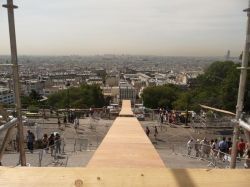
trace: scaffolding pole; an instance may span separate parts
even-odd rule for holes
[[[17,117],[18,123],[17,128],[18,126],[18,141],[20,154],[20,158],[21,166],[26,166],[26,157],[24,149],[24,137],[23,130],[22,117],[21,108],[20,89],[19,74],[19,70],[17,56],[16,37],[15,29],[14,10],[14,9],[18,8],[17,6],[13,5],[13,0],[7,0],[7,4],[2,6],[8,9],[8,13],[9,31],[10,39],[11,57],[11,61],[13,65],[12,67],[13,69],[13,80],[14,84],[15,100]]]
[[[247,76],[248,64],[249,57],[250,39],[250,2],[249,0],[249,5],[247,9],[243,11],[247,12],[247,25],[246,38],[245,45],[243,53],[242,62],[242,66],[240,69],[241,73],[240,75],[240,79],[239,86],[237,103],[236,110],[236,121],[239,122],[240,119],[242,115],[242,113],[244,106],[244,100],[246,85]],[[237,149],[237,146],[239,135],[240,128],[239,123],[236,123],[234,128],[233,143],[232,149],[231,156],[230,168],[233,169],[236,167]],[[246,136],[248,142],[250,141],[249,138],[249,132],[246,130],[244,130],[244,132]]]

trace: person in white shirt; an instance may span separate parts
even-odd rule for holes
[[[190,139],[187,144],[188,154],[189,155],[191,155],[191,152],[194,146],[194,140],[192,139]]]

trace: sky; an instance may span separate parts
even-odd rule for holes
[[[15,11],[16,30],[18,53],[21,55],[91,55],[114,54],[180,56],[221,56],[225,55],[227,50],[231,50],[231,54],[238,57],[244,46],[247,16],[242,10],[246,8],[248,4],[248,0],[14,0],[15,4],[19,6]],[[7,10],[0,6],[0,54],[10,54],[8,27]],[[5,4],[6,0],[0,0],[0,4]]]

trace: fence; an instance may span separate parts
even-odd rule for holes
[[[207,166],[209,167],[222,168],[229,168],[230,165],[231,155],[227,153],[223,152],[219,150],[215,150],[211,149],[211,146],[206,144],[196,143],[193,144],[191,148],[182,143],[172,143],[174,144],[170,144],[168,148],[172,150],[174,154],[180,154],[185,157],[188,157],[192,159],[196,159],[201,160],[207,162]],[[237,168],[244,168],[245,159],[241,157],[237,157]]]
[[[67,167],[67,164],[70,157],[75,153],[79,151],[86,151],[96,149],[97,145],[89,145],[89,141],[88,139],[78,138],[71,138],[73,139],[68,139],[65,141],[61,141],[60,150],[56,147],[56,141],[54,145],[53,145],[43,149],[37,149],[33,151],[33,153],[26,151],[26,154],[27,166],[44,167],[50,166],[57,167]],[[13,152],[8,152],[4,154],[3,165],[9,166],[13,166],[14,167],[19,165],[20,161],[19,157],[19,153],[17,152],[11,151]]]

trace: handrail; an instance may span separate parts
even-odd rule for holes
[[[17,122],[17,118],[14,118],[5,124],[0,126],[0,133],[9,128],[14,126],[14,124],[15,126]]]

